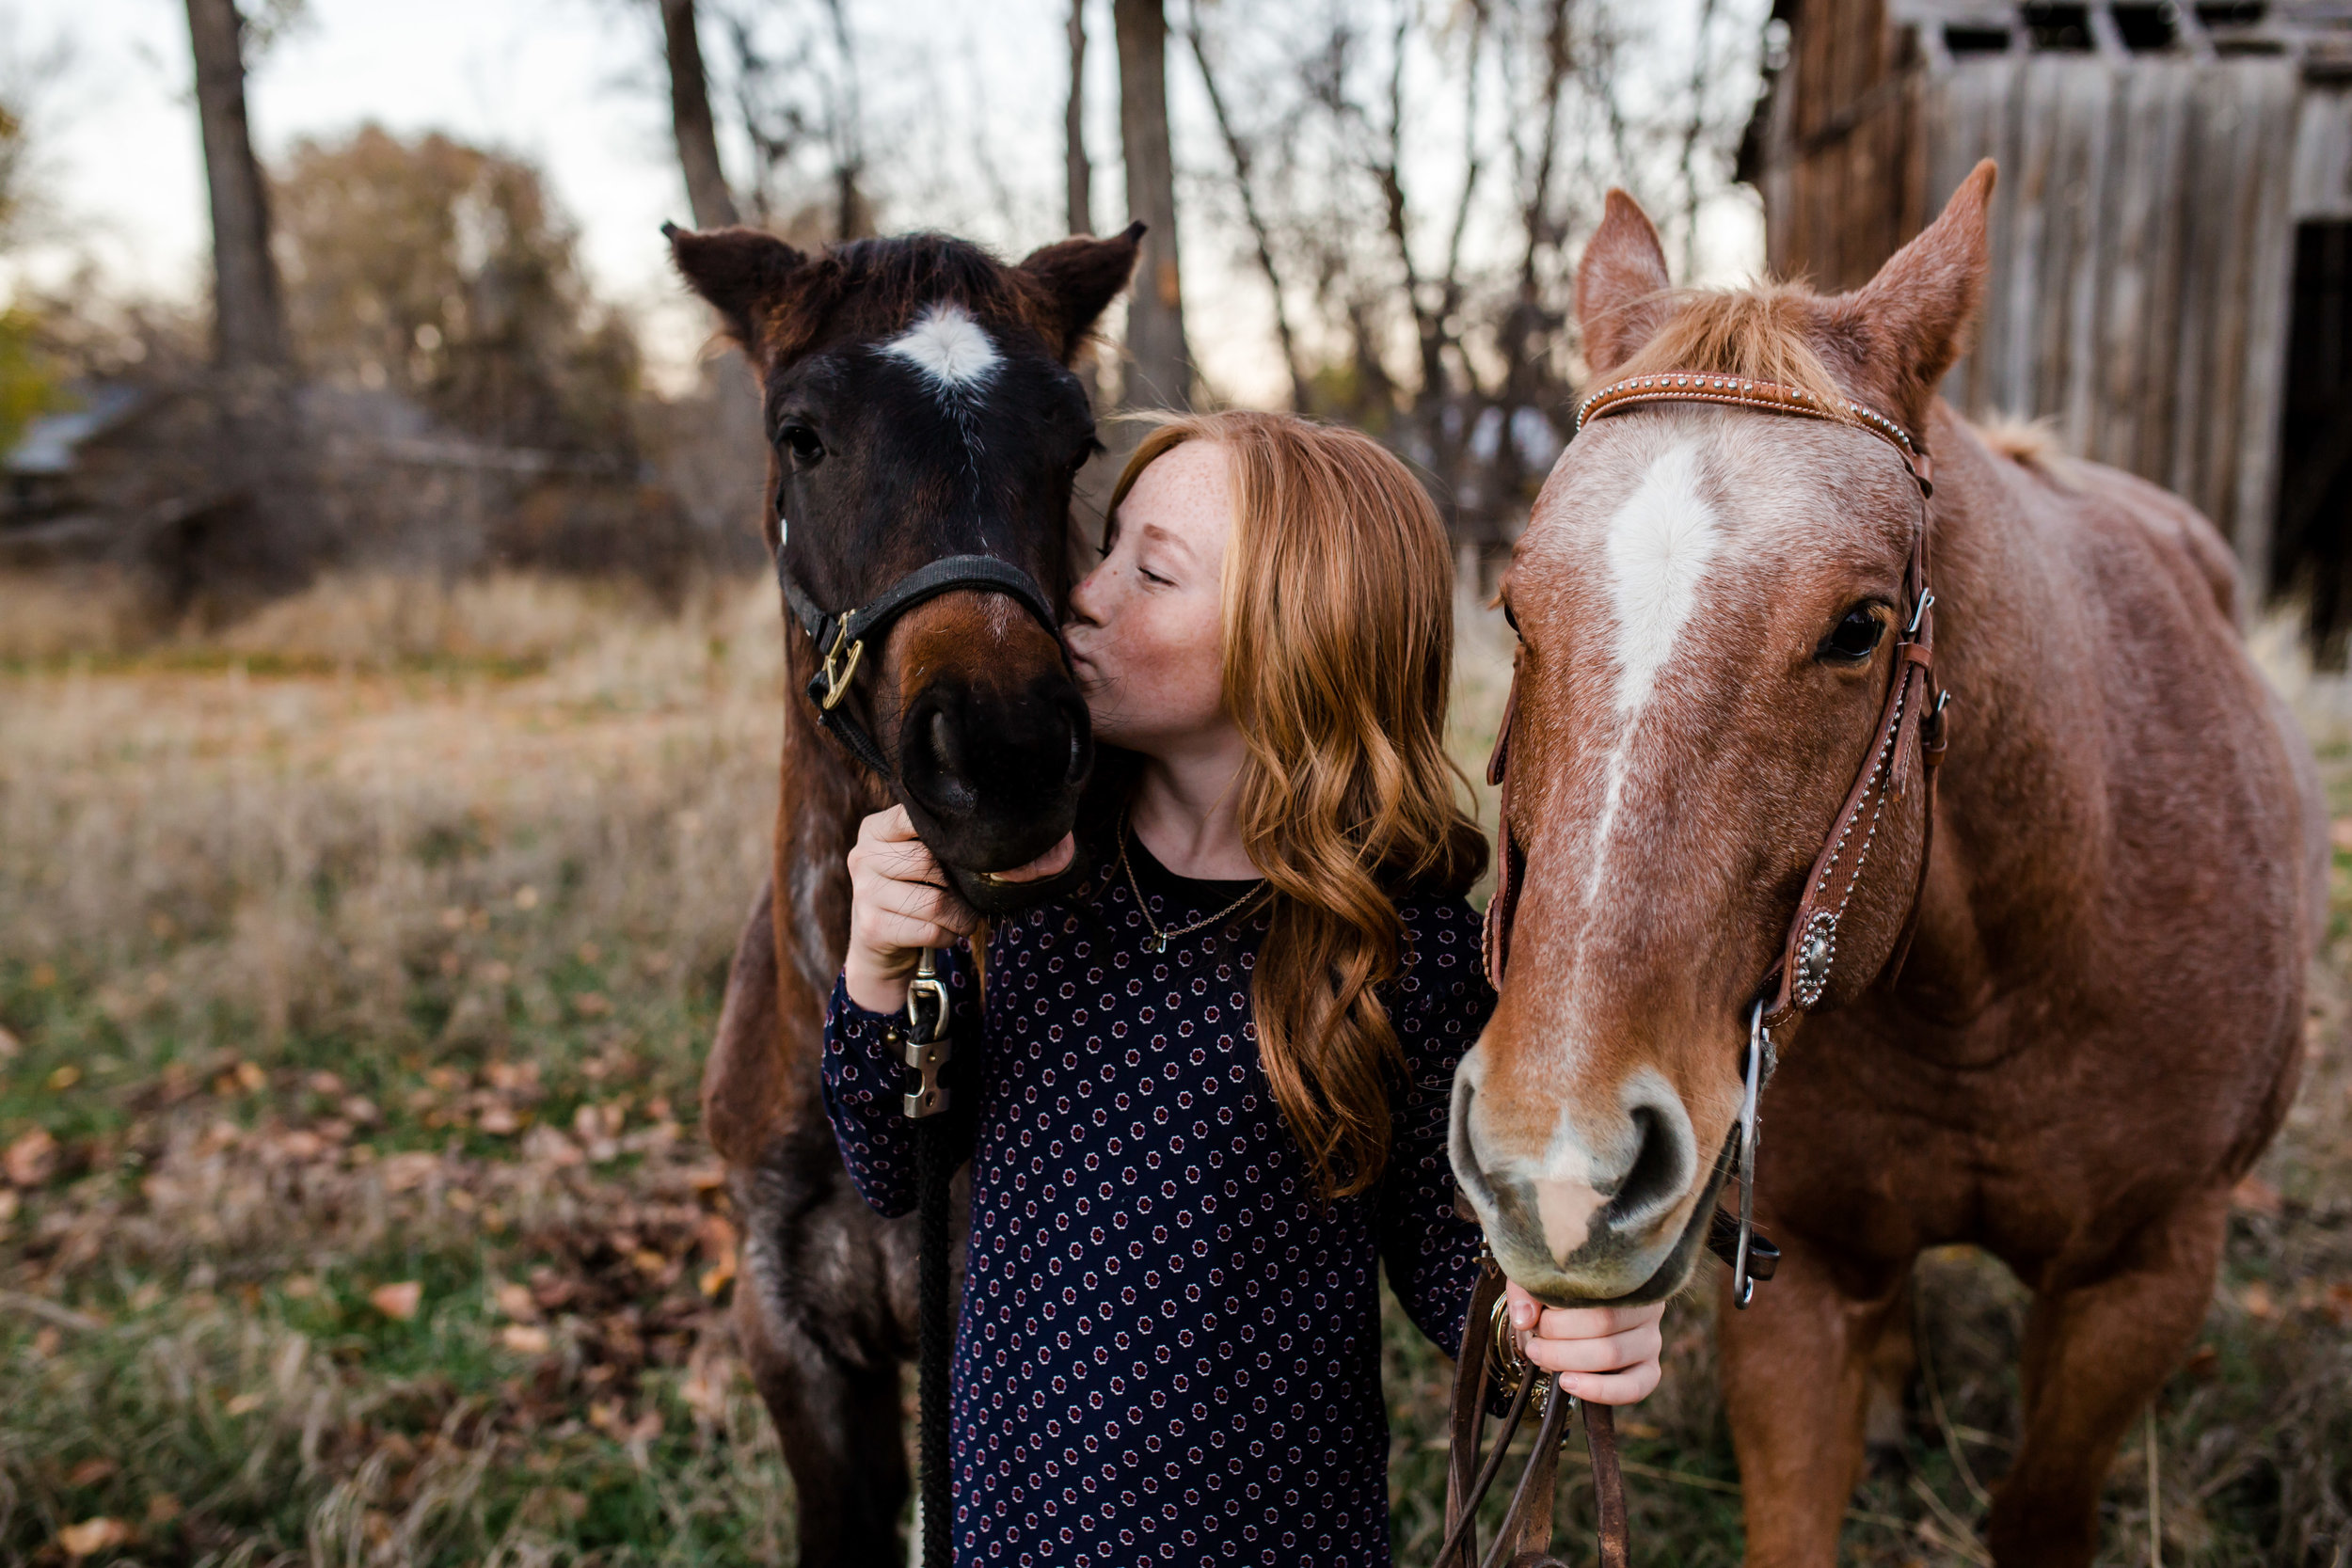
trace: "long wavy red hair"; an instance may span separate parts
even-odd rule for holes
[[[1279,413],[1232,412],[1172,418],[1151,431],[1127,464],[1111,499],[1113,513],[1150,463],[1188,440],[1217,444],[1230,462],[1235,516],[1222,573],[1224,698],[1249,747],[1237,792],[1239,822],[1250,858],[1275,889],[1270,929],[1254,967],[1252,1002],[1264,1072],[1322,1192],[1339,1197],[1369,1189],[1385,1166],[1401,1053],[1376,988],[1400,974],[1404,931],[1394,902],[1404,893],[1459,895],[1485,869],[1487,841],[1464,805],[1468,784],[1443,749],[1453,652],[1453,573],[1445,531],[1427,495],[1398,458],[1364,435]]]

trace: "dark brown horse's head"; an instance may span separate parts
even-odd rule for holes
[[[1133,268],[1140,226],[1119,238],[1064,240],[1009,266],[968,243],[930,233],[851,242],[808,256],[754,229],[670,233],[680,272],[719,312],[760,375],[771,455],[770,545],[810,598],[832,613],[863,606],[911,571],[946,556],[992,556],[1022,569],[1057,608],[1068,589],[1068,512],[1074,475],[1097,447],[1089,399],[1068,362]],[[915,604],[867,646],[842,702],[880,748],[895,793],[962,893],[982,909],[1008,904],[1011,892],[978,879],[1032,861],[1069,832],[1093,758],[1088,715],[1055,631],[1004,594],[959,590]],[[806,639],[790,635],[803,679],[816,662]]]
[[[1552,1300],[1654,1301],[1681,1288],[1696,1259],[1726,1169],[1750,1022],[1830,831],[1876,741],[1903,626],[1906,567],[1921,519],[1921,491],[1891,445],[1849,423],[1718,406],[1649,403],[1595,421],[1568,446],[1537,500],[1502,590],[1521,639],[1509,755],[1512,837],[1525,857],[1504,983],[1492,1021],[1456,1075],[1453,1165],[1508,1275]],[[1924,439],[1936,385],[1959,351],[1985,268],[1986,165],[1962,187],[1942,217],[1856,293],[1827,298],[1790,285],[1716,294],[1673,293],[1654,229],[1616,192],[1579,269],[1579,313],[1596,385],[1675,370],[1772,381],[1866,403]],[[1923,789],[1910,788],[1858,830],[1847,852],[1867,862],[1840,917],[1826,1006],[1851,998],[1886,968],[1912,900],[1923,848]]]

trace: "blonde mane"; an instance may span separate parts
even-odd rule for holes
[[[1679,290],[1651,297],[1671,304],[1675,312],[1640,350],[1608,374],[1608,380],[1681,371],[1776,382],[1806,391],[1820,406],[1842,414],[1845,392],[1810,341],[1820,296],[1803,285],[1764,281],[1745,290]]]

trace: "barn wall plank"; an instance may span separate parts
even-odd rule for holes
[[[2342,87],[2306,85],[2299,103],[2291,203],[2292,212],[2296,219],[2352,219],[2352,91]]]
[[[2297,75],[2283,68],[2265,74],[2256,82],[2256,108],[2259,123],[2249,219],[2244,232],[2246,324],[2238,365],[2241,392],[2237,432],[2215,432],[2217,439],[2231,439],[2237,464],[2224,527],[2238,557],[2247,586],[2255,596],[2266,592],[2272,567],[2280,440],[2291,308],[2296,159],[2302,92]]]
[[[2082,93],[2072,105],[2080,147],[2073,204],[2075,233],[2064,309],[2065,361],[2054,407],[2071,451],[2085,451],[2095,438],[2105,346],[2101,339],[2102,303],[2118,261],[2113,238],[2117,204],[2113,198],[2120,161],[2115,155],[2126,73],[2099,60],[2083,72]]]

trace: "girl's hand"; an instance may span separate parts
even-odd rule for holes
[[[1636,1307],[1550,1308],[1542,1306],[1518,1284],[1506,1282],[1505,1306],[1524,1355],[1534,1365],[1559,1375],[1561,1388],[1579,1399],[1612,1405],[1633,1404],[1653,1392],[1661,1379],[1662,1302]]]
[[[905,1006],[908,983],[924,947],[945,947],[975,930],[979,917],[950,892],[945,874],[916,833],[903,805],[866,816],[846,861],[852,881],[850,932],[844,972],[849,997],[860,1006],[877,1012],[897,1011]]]

